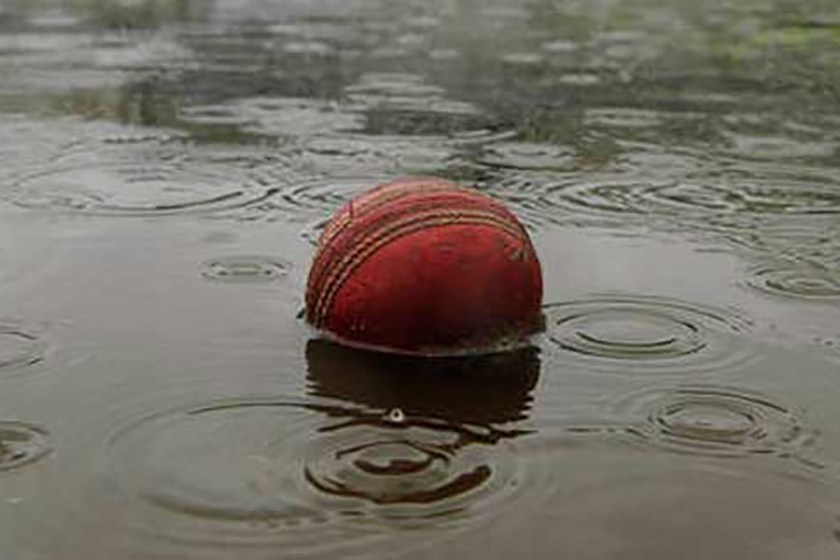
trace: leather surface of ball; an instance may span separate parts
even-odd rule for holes
[[[541,328],[542,281],[540,264],[527,233],[514,214],[489,196],[441,179],[421,178],[399,180],[371,189],[346,203],[327,224],[319,241],[307,282],[306,301],[306,320],[334,341],[352,346],[395,353],[423,355],[445,355],[493,351],[524,340]]]

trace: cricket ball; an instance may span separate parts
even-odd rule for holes
[[[350,346],[393,353],[430,356],[493,352],[522,343],[543,327],[541,266],[525,229],[513,213],[489,196],[445,180],[433,178],[410,178],[383,184],[350,200],[329,220],[321,235],[306,286],[306,320],[330,339]]]

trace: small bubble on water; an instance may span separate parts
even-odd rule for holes
[[[398,408],[393,408],[385,415],[388,422],[400,424],[405,422],[406,418],[405,414],[402,410]]]

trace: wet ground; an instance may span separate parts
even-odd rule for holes
[[[388,1],[6,0],[0,3],[0,558],[17,560],[134,559],[403,558],[748,559],[833,559],[840,556],[840,12],[831,0]],[[320,342],[299,318],[313,243],[328,216],[350,195],[388,179],[408,175],[441,175],[478,188],[506,202],[526,222],[544,266],[547,331],[529,349],[492,357],[426,362],[361,354]]]

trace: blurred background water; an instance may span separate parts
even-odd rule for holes
[[[238,558],[558,558],[838,558],[840,551],[840,17],[835,0],[1,0],[0,5],[0,558],[19,560]],[[499,356],[427,362],[353,352],[316,339],[299,317],[313,244],[329,215],[350,196],[388,179],[411,174],[447,177],[487,192],[508,204],[526,223],[544,265],[547,330],[529,349]]]

